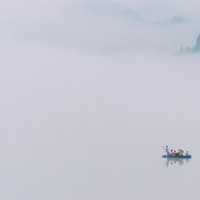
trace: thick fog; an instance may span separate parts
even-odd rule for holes
[[[199,180],[198,169],[200,162],[199,156],[200,108],[200,95],[199,91],[200,79],[199,54],[183,54],[179,52],[181,46],[194,46],[197,37],[200,33],[200,5],[197,1],[183,2],[178,0],[174,1],[101,1],[90,1],[84,0],[70,2],[62,0],[54,1],[17,1],[10,0],[1,4],[0,21],[0,47],[1,57],[0,79],[1,83],[0,114],[0,147],[1,163],[0,172],[1,180],[0,198],[8,200],[36,200],[66,199],[77,200],[126,200],[135,199],[140,200],[197,199],[200,195],[198,185]],[[182,166],[174,165],[166,169],[165,160],[161,158],[165,144],[175,149],[182,148],[191,152],[193,157],[189,163]]]

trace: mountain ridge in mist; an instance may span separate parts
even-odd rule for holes
[[[75,7],[75,8],[87,13],[88,14],[90,14],[100,16],[104,16],[122,18],[140,22],[144,20],[135,10],[125,4],[120,3],[116,2],[85,2],[87,3],[83,3]]]

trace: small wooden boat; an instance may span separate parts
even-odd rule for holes
[[[183,158],[187,159],[191,159],[192,155],[188,155],[178,156],[164,155],[161,157],[166,158],[176,158],[185,159]]]

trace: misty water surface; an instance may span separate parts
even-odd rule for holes
[[[30,54],[26,58],[14,48],[16,54],[5,62],[1,71],[1,161],[1,196],[5,199],[68,199],[132,199],[186,199],[190,198],[197,199],[199,195],[198,184],[200,178],[198,173],[200,160],[198,155],[199,149],[199,101],[200,95],[198,91],[200,70],[197,57],[167,57],[160,55],[144,55],[135,55],[131,54],[124,56],[92,56],[85,54],[66,54],[62,51],[58,52],[32,46],[29,50]],[[166,159],[161,158],[163,145],[169,145],[174,149],[182,148],[189,150],[193,155],[192,161],[181,165],[177,163],[166,167]],[[18,48],[24,51],[27,46]]]

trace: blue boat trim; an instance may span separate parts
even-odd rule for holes
[[[161,156],[164,158],[184,158],[189,159],[193,156],[190,155],[188,155],[186,156],[187,155],[181,156],[174,156],[166,155]]]

